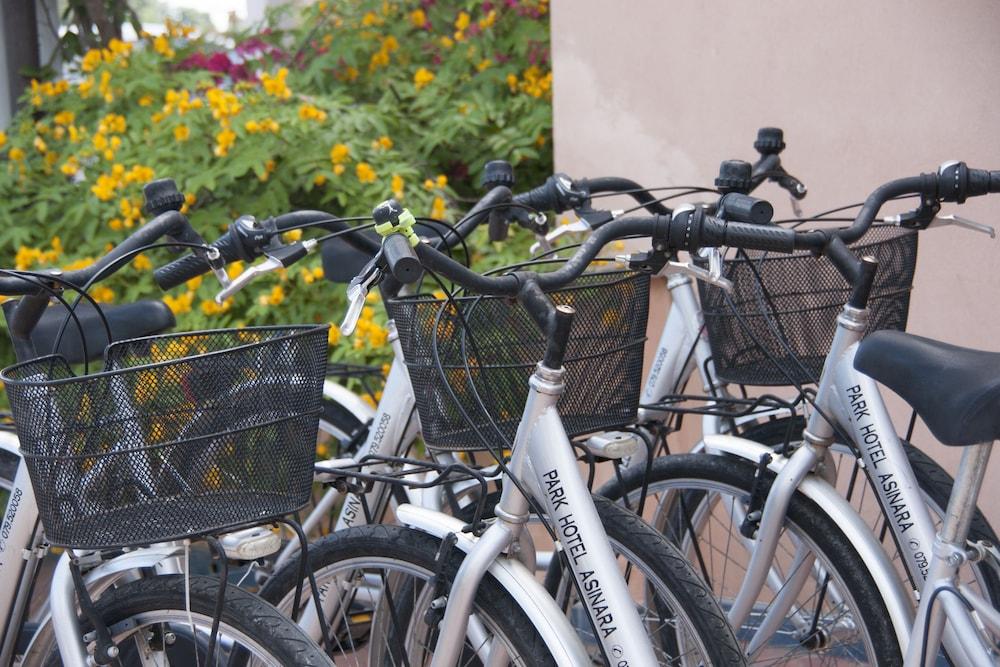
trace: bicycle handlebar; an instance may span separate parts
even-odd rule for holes
[[[276,234],[313,223],[325,222],[320,226],[332,232],[339,232],[352,229],[349,225],[330,213],[310,210],[304,210],[283,214],[264,221],[259,225],[251,226],[252,220],[245,218],[235,221],[224,235],[210,245],[220,252],[221,260],[227,264],[238,260],[252,261],[263,254],[263,246]],[[188,255],[154,270],[154,280],[161,289],[168,290],[209,271],[211,267],[201,256]],[[359,230],[345,236],[346,242],[370,256],[379,251],[380,243],[375,236]]]
[[[126,238],[104,256],[90,265],[81,269],[64,273],[60,272],[52,274],[59,277],[61,283],[68,284],[78,288],[82,287],[127,255],[144,246],[152,244],[165,237],[170,237],[185,243],[202,244],[203,240],[190,225],[186,217],[176,211],[169,211],[159,215]],[[7,296],[19,296],[39,293],[40,289],[37,283],[30,279],[11,276],[0,277],[0,294]],[[106,274],[111,275],[112,271]]]

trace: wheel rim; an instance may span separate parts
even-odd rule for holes
[[[804,565],[795,556],[810,551],[816,562],[785,621],[774,635],[751,656],[755,664],[827,664],[875,664],[874,639],[868,636],[859,620],[857,604],[847,587],[815,544],[798,527],[786,522],[780,537],[772,575],[785,582]],[[728,610],[742,580],[749,554],[740,534],[737,521],[746,491],[720,482],[681,478],[650,483],[647,493],[647,508],[652,508],[654,526],[675,544],[708,582],[724,610]],[[748,647],[783,585],[763,588],[748,619],[736,632],[741,644]],[[699,537],[697,548],[691,537],[691,528]],[[685,524],[680,531],[676,529],[679,522]],[[638,500],[638,491],[631,499]]]
[[[425,665],[431,662],[436,634],[424,618],[436,593],[427,583],[435,573],[416,564],[386,557],[365,556],[341,560],[318,569],[314,573],[332,636],[333,653],[336,665]],[[501,634],[491,620],[482,614],[474,614],[459,665],[472,665],[484,662],[495,640],[499,640],[509,656],[507,664],[528,665],[516,652],[512,642]],[[315,609],[306,583],[300,602],[300,623],[315,640],[319,639],[315,618]],[[290,615],[294,604],[292,590],[275,605],[283,614]],[[376,642],[371,639],[384,637],[385,641]]]

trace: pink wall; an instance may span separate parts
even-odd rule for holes
[[[721,159],[756,157],[751,145],[759,126],[776,125],[785,129],[784,165],[811,188],[803,207],[809,212],[859,201],[885,180],[931,170],[946,159],[962,159],[975,167],[1000,169],[1000,4],[994,0],[943,3],[926,0],[876,3],[853,0],[831,3],[774,0],[770,2],[712,3],[694,0],[607,2],[592,0],[554,0],[552,10],[556,168],[575,176],[623,175],[648,185],[711,184]],[[1000,240],[960,230],[933,230],[923,233],[909,327],[912,332],[967,346],[1000,351]],[[1000,225],[1000,195],[949,209],[981,222]],[[913,440],[953,470],[960,452],[939,446],[922,426]],[[1000,490],[980,502],[996,527],[1000,525]],[[759,192],[772,198],[779,216],[791,213],[784,192],[770,187]],[[1000,482],[1000,457],[994,456],[989,479]],[[905,428],[905,413],[893,396],[900,431]]]

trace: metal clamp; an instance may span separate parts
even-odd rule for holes
[[[229,283],[213,298],[217,304],[221,304],[227,299],[241,290],[258,276],[280,269],[286,268],[314,250],[319,243],[314,239],[310,239],[271,250],[265,251],[265,259],[247,269]]]
[[[383,273],[378,264],[382,254],[380,250],[365,266],[357,276],[351,280],[347,288],[347,294],[348,306],[340,326],[341,335],[349,336],[354,333],[365,303],[370,288],[381,281]]]

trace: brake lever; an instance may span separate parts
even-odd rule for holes
[[[280,269],[286,268],[311,252],[319,244],[314,238],[265,251],[265,259],[247,269],[225,286],[214,298],[216,303],[220,304],[241,290],[258,276]]]
[[[992,239],[996,239],[996,232],[993,226],[968,219],[954,214],[948,215],[936,215],[929,224],[927,228],[936,227],[940,227],[953,225],[974,231],[986,234]]]
[[[542,248],[547,252],[552,249],[554,242],[564,235],[572,233],[586,233],[592,230],[591,224],[584,220],[579,218],[573,222],[558,226],[544,236],[544,241],[540,240],[535,242],[530,248],[529,252],[534,255]],[[546,244],[548,247],[544,248]]]
[[[339,328],[342,336],[350,336],[354,333],[371,286],[381,281],[384,272],[378,267],[383,252],[379,251],[362,269],[360,273],[351,280],[347,288],[347,294],[348,306]]]
[[[719,248],[704,248],[699,251],[699,255],[708,260],[708,269],[704,268],[692,262],[668,261],[661,271],[660,275],[681,274],[689,275],[695,279],[718,287],[728,292],[732,292],[733,288],[732,282],[723,276],[724,263],[722,257],[722,253]]]

